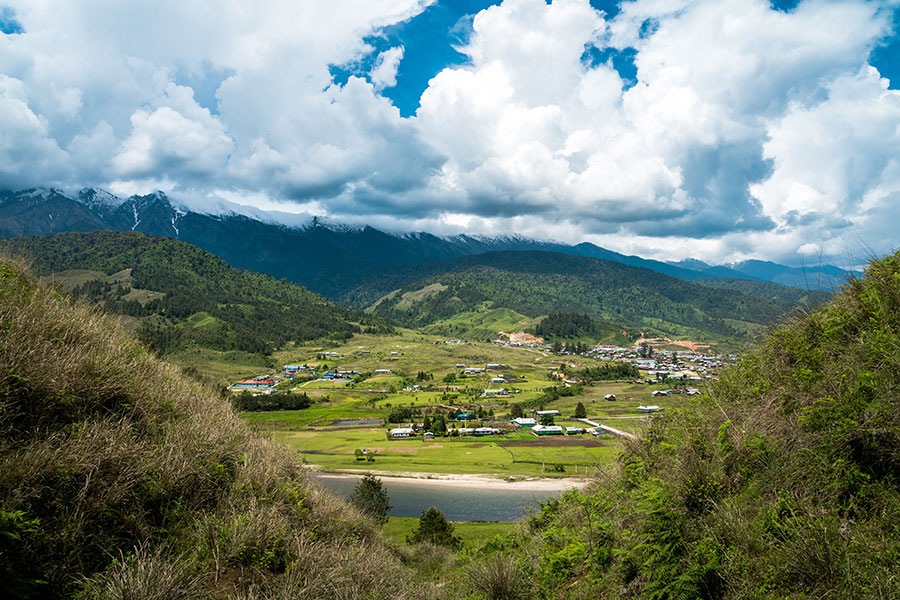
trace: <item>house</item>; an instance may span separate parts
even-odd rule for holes
[[[646,413],[658,412],[664,410],[664,409],[656,405],[649,405],[645,406],[641,405],[643,406],[638,406],[636,410],[639,412]]]
[[[377,369],[373,372],[376,374],[390,374],[392,373],[391,369]]]
[[[502,365],[495,363],[487,363],[486,365],[486,369],[500,369]]]
[[[564,432],[563,427],[555,425],[551,426],[535,425],[532,429],[532,433],[537,436],[550,435],[563,435]]]
[[[506,383],[506,380],[502,376],[500,377],[492,377],[490,380],[491,383]]]
[[[488,427],[479,427],[474,429],[474,435],[477,436],[492,435],[500,433],[499,429]]]
[[[465,369],[466,367],[466,365],[461,363],[457,363],[455,366],[455,368],[460,369]]]
[[[576,427],[566,426],[565,429],[565,433],[568,435],[577,435],[585,433],[585,429],[580,427]]]
[[[237,382],[228,388],[234,390],[253,389],[264,390],[269,389],[275,386],[277,382],[277,379],[273,377],[257,377],[252,379],[242,380]]]
[[[535,411],[535,413],[539,416],[549,415],[552,416],[559,416],[561,411],[553,409],[555,410],[545,410]]]
[[[511,421],[512,424],[519,427],[534,427],[537,423],[534,418],[529,418],[519,417]]]
[[[391,438],[406,438],[415,436],[415,431],[411,428],[397,428],[390,430],[390,434]]]
[[[433,439],[434,437],[434,433],[430,432],[425,432],[424,437],[424,439]]]
[[[465,412],[466,413],[461,413],[456,416],[455,420],[458,421],[464,421],[476,415],[472,414]]]
[[[652,392],[651,396],[656,397],[665,396],[669,395],[667,390],[656,390]]]
[[[482,396],[488,397],[505,395],[509,394],[508,390],[500,388],[502,389],[484,389]]]
[[[483,368],[472,367],[468,367],[464,369],[464,374],[476,374],[483,373],[485,369]]]
[[[604,399],[608,401],[615,401],[616,399],[616,395],[614,394],[608,394],[604,396]]]

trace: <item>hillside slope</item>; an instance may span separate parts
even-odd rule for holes
[[[141,337],[163,352],[174,351],[192,344],[223,351],[235,350],[264,354],[287,341],[304,341],[320,338],[345,339],[362,329],[383,326],[382,322],[359,312],[343,308],[297,285],[262,274],[235,269],[220,258],[184,242],[137,232],[94,231],[87,233],[62,233],[37,237],[0,240],[0,251],[27,259],[36,275],[47,276],[89,300],[102,304],[106,310],[138,319],[142,323]]]
[[[549,503],[521,534],[496,546],[507,548],[490,560],[531,573],[530,592],[536,596],[555,598],[700,598],[711,599],[780,598],[863,599],[900,597],[896,567],[900,562],[900,417],[900,252],[873,262],[862,279],[853,281],[824,309],[785,324],[725,375],[711,393],[685,408],[656,417],[640,442],[633,444],[621,458],[619,468],[586,493],[568,493],[561,501]]]
[[[308,483],[295,455],[250,431],[227,402],[179,374],[177,369],[149,355],[142,346],[125,338],[114,321],[85,303],[69,300],[24,274],[16,264],[0,261],[0,321],[3,329],[0,362],[0,596],[18,598],[156,598],[169,600],[209,598],[420,598],[429,592],[381,544],[374,522]]]
[[[359,287],[346,297],[354,306],[371,303],[371,312],[411,326],[423,326],[447,319],[460,312],[471,311],[485,301],[497,308],[508,308],[528,317],[560,312],[583,313],[608,321],[673,335],[742,339],[774,322],[792,308],[792,304],[731,291],[707,288],[648,270],[603,260],[546,252],[494,252],[396,270],[393,278]],[[420,274],[427,276],[378,299],[386,291],[383,286]]]

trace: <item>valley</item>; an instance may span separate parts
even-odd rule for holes
[[[344,472],[371,471],[386,475],[423,477],[429,474],[479,474],[501,479],[584,477],[608,466],[621,449],[622,441],[609,434],[593,435],[595,428],[576,418],[579,403],[584,410],[581,417],[639,435],[649,424],[649,415],[637,411],[638,406],[657,405],[664,409],[689,406],[693,399],[681,390],[703,386],[729,357],[701,357],[684,350],[656,350],[657,361],[638,358],[633,348],[609,347],[582,354],[555,354],[550,344],[519,346],[498,343],[464,342],[401,329],[398,335],[357,335],[340,345],[295,345],[274,353],[272,359],[284,365],[305,366],[294,379],[282,379],[266,390],[233,390],[239,396],[258,394],[266,398],[302,394],[311,400],[310,408],[242,413],[253,426],[297,450],[308,464],[327,471]],[[583,430],[576,434],[537,437],[529,427],[515,427],[510,421],[537,411],[558,411],[553,424]],[[644,368],[636,378],[591,382],[588,370],[616,363],[629,365],[640,360]],[[391,440],[390,430],[411,424],[420,430],[412,437]],[[476,437],[473,430],[480,427],[497,428],[499,433]],[[426,439],[425,432],[439,418],[444,423]],[[280,376],[282,371],[255,371],[253,375]],[[332,377],[337,372],[350,372],[351,381]],[[673,388],[680,393],[653,395]],[[682,373],[700,381],[681,380]],[[365,451],[365,457],[354,454],[357,449]],[[466,369],[482,371],[466,374]]]

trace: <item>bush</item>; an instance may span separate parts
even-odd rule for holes
[[[350,502],[362,512],[375,518],[378,522],[382,524],[386,522],[388,518],[388,513],[392,507],[389,504],[389,497],[380,480],[374,476],[369,474],[364,476],[357,484],[351,497]]]
[[[452,549],[458,549],[462,547],[462,540],[458,537],[453,535],[454,529],[453,525],[447,521],[443,513],[432,506],[426,510],[422,511],[418,526],[407,539],[407,543],[414,544],[425,542],[445,546]]]

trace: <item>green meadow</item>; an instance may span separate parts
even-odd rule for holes
[[[256,428],[269,433],[274,439],[295,449],[307,463],[329,471],[358,470],[395,473],[486,474],[501,477],[543,476],[548,477],[584,476],[615,459],[623,444],[612,435],[534,436],[528,428],[488,437],[452,437],[389,439],[388,430],[408,423],[386,423],[389,413],[403,407],[418,411],[415,421],[451,410],[493,412],[494,421],[483,424],[506,427],[514,403],[527,403],[541,396],[546,388],[567,385],[552,376],[563,366],[571,371],[600,362],[579,356],[556,356],[540,349],[508,347],[476,342],[448,345],[443,338],[406,330],[396,335],[356,335],[345,343],[333,345],[294,345],[275,354],[275,364],[309,364],[320,371],[351,370],[365,374],[352,383],[314,380],[283,383],[280,387],[307,394],[314,403],[306,410],[244,413],[244,418]],[[628,382],[606,382],[580,388],[578,395],[561,397],[545,404],[544,408],[560,410],[559,426],[587,426],[571,418],[578,403],[583,403],[590,420],[640,435],[649,423],[648,416],[635,410],[641,404],[655,404],[668,409],[686,405],[692,400],[681,396],[653,397],[651,392],[659,387]],[[499,369],[465,377],[461,366],[484,367],[488,362],[504,365]],[[508,396],[482,397],[483,389],[501,387],[511,391]],[[514,376],[514,383],[491,383],[490,378],[501,374]],[[332,425],[341,421],[380,420],[378,424]],[[357,448],[374,454],[374,461],[356,459]],[[450,424],[450,428],[481,426],[480,420]],[[391,369],[391,374],[375,374],[376,369]],[[607,394],[615,394],[615,402],[603,399]]]
[[[454,524],[454,534],[460,538],[466,547],[476,549],[495,536],[511,533],[518,524],[507,522],[463,522]],[[411,534],[418,525],[420,519],[409,517],[390,517],[384,525],[382,531],[385,538],[397,544],[405,545],[407,536]]]

